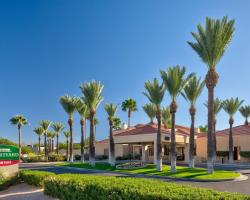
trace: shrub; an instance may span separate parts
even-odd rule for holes
[[[78,155],[78,154],[74,156],[74,158],[76,161],[80,161],[81,159],[81,155]]]
[[[216,152],[217,156],[224,157],[228,157],[229,156],[229,152],[227,151],[218,151]]]
[[[19,180],[17,176],[9,178],[4,178],[0,173],[0,191],[4,190],[10,186],[15,184],[20,182],[19,181]]]
[[[30,155],[29,153],[27,157],[22,157],[23,162],[29,162],[27,163],[32,162],[41,162],[45,161],[45,155],[43,154],[35,154],[31,153]]]
[[[233,193],[219,192],[207,189],[197,188],[193,188],[189,186],[180,185],[176,184],[153,180],[140,179],[132,178],[125,178],[107,177],[83,175],[64,174],[64,175],[52,176],[45,179],[44,184],[45,188],[45,193],[53,197],[58,198],[64,200],[72,200],[70,199],[78,200],[82,199],[95,200],[152,200],[183,199],[221,199],[219,200],[228,199],[249,199],[249,197],[247,196]]]
[[[98,160],[103,160],[108,159],[108,156],[106,155],[99,155],[95,156],[95,159]]]
[[[20,171],[20,179],[27,183],[27,184],[34,185],[39,187],[43,187],[44,183],[44,179],[47,177],[55,175],[54,174],[54,173],[42,171],[25,170],[21,170],[23,171]]]
[[[49,153],[48,159],[49,161],[54,162],[62,161],[66,161],[66,156],[59,154],[51,153],[50,155]]]
[[[22,154],[27,154],[34,153],[34,151],[30,148],[32,147],[26,146],[22,146],[21,148]]]
[[[250,151],[240,151],[240,156],[247,158],[250,158]]]

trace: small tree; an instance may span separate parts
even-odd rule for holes
[[[123,103],[122,101],[122,106],[121,106],[123,111],[128,112],[128,127],[130,127],[130,121],[132,113],[133,112],[137,111],[137,106],[136,101],[130,98],[126,99]]]
[[[232,129],[234,121],[233,117],[234,115],[238,110],[242,104],[243,103],[243,99],[241,102],[238,98],[230,98],[232,99],[228,99],[224,101],[223,102],[223,108],[225,112],[229,114],[229,122],[230,126],[229,133],[229,162],[232,163],[233,161],[233,134]]]
[[[110,132],[109,137],[109,162],[111,166],[115,166],[115,147],[113,135],[113,128],[114,124],[112,123],[115,121],[113,121],[115,117],[115,114],[117,110],[117,105],[113,104],[108,104],[108,102],[105,106],[105,110],[108,116],[109,126],[109,134]]]
[[[38,138],[38,149],[39,155],[41,152],[41,136],[43,135],[43,131],[44,132],[42,127],[36,127],[33,131],[37,134]]]
[[[19,148],[19,159],[20,161],[21,155],[22,151],[21,153],[22,144],[21,141],[22,133],[21,129],[23,126],[28,124],[28,122],[26,118],[21,115],[17,115],[15,116],[10,119],[11,124],[17,126],[18,130],[18,136],[19,140],[18,144]]]

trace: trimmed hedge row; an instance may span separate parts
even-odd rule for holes
[[[82,199],[87,200],[160,200],[197,199],[215,199],[222,200],[227,199],[233,200],[250,199],[249,196],[232,193],[220,192],[207,189],[198,188],[194,188],[187,186],[159,181],[135,178],[122,178],[85,175],[69,174],[57,175],[53,175],[53,173],[32,171],[23,171],[22,176],[23,180],[28,182],[29,184],[44,185],[44,191],[47,195],[64,200],[78,200]],[[36,181],[32,181],[35,177]],[[45,178],[44,182],[41,178]]]
[[[27,184],[34,185],[39,187],[43,187],[44,185],[44,181],[46,177],[55,176],[55,174],[51,172],[40,171],[26,170],[22,170],[24,171],[20,171],[20,179],[27,183]]]

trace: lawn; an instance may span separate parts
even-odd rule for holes
[[[220,170],[216,170],[213,174],[207,174],[207,173],[206,169],[202,168],[197,168],[191,169],[187,167],[179,166],[177,166],[177,171],[176,173],[172,173],[170,169],[170,166],[166,165],[163,165],[163,170],[160,172],[157,171],[155,165],[151,164],[146,165],[146,167],[137,169],[131,169],[127,170],[121,169],[116,169],[115,167],[111,167],[109,164],[101,163],[96,163],[96,167],[95,168],[91,167],[88,163],[75,163],[71,164],[69,163],[65,163],[63,164],[59,164],[57,165],[63,166],[79,168],[90,169],[106,170],[108,171],[121,172],[135,174],[155,175],[169,177],[182,178],[186,178],[204,180],[212,180],[227,179],[231,179],[236,178],[240,176],[240,174],[236,172]]]

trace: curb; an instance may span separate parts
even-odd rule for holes
[[[248,179],[248,176],[240,174],[240,176],[236,178],[230,179],[219,179],[221,180],[213,179],[200,179],[184,178],[180,178],[165,176],[152,175],[136,174],[129,173],[123,172],[119,172],[104,170],[90,169],[80,168],[61,166],[55,166],[53,167],[58,167],[66,169],[74,170],[79,171],[86,171],[104,173],[104,172],[107,173],[117,174],[124,175],[131,177],[144,178],[164,180],[182,181],[191,182],[226,182],[239,181],[243,181]]]

